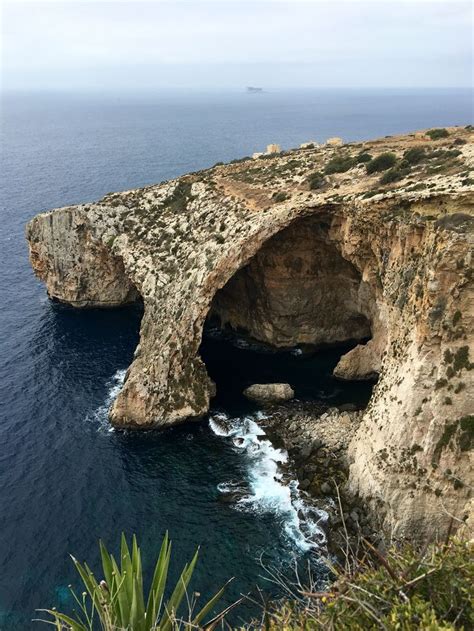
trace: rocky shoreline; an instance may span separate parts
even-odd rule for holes
[[[275,445],[284,449],[289,453],[291,467],[295,472],[299,482],[299,487],[306,502],[327,512],[329,518],[325,527],[327,539],[328,552],[338,558],[342,558],[348,545],[353,551],[357,549],[361,537],[377,544],[383,544],[383,535],[379,525],[373,517],[362,499],[353,493],[348,485],[349,469],[349,461],[348,450],[351,439],[362,421],[364,411],[356,409],[350,404],[330,408],[316,403],[293,400],[268,411],[259,423]]]
[[[453,518],[468,522],[472,510],[474,421],[470,392],[474,378],[472,347],[474,326],[472,261],[474,214],[474,128],[470,125],[332,146],[295,149],[254,159],[244,158],[149,187],[107,195],[96,203],[72,206],[37,215],[26,227],[31,262],[37,276],[45,282],[50,297],[77,307],[112,307],[142,298],[144,306],[139,342],[122,388],[109,411],[113,426],[138,430],[169,426],[205,416],[216,388],[199,353],[205,322],[211,318],[277,348],[332,344],[353,341],[358,345],[342,357],[333,375],[354,381],[379,376],[369,404],[358,422],[338,421],[351,437],[347,449],[336,449],[334,459],[344,472],[348,467],[347,490],[369,506],[373,521],[380,516],[385,531],[408,537],[443,538]],[[319,493],[327,480],[318,480],[317,469],[330,451],[323,445],[298,463],[302,485]],[[301,435],[316,441],[303,414]]]

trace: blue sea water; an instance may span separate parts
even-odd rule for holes
[[[244,507],[222,501],[222,488],[237,481],[253,491],[271,476],[273,464],[280,456],[269,444],[255,454],[256,416],[230,431],[212,431],[207,421],[163,432],[141,434],[109,432],[105,412],[132,357],[137,340],[141,313],[138,308],[82,312],[51,304],[29,267],[23,226],[35,213],[54,207],[96,199],[108,192],[146,185],[257,151],[272,141],[286,148],[336,135],[350,141],[405,132],[421,128],[473,123],[472,96],[467,90],[385,91],[334,90],[262,93],[164,94],[149,96],[30,94],[3,94],[1,108],[0,345],[0,630],[38,628],[32,621],[37,607],[71,607],[68,584],[78,584],[68,553],[94,564],[100,536],[114,549],[121,531],[137,533],[147,559],[151,560],[166,529],[171,533],[177,565],[189,559],[197,545],[202,545],[202,558],[196,574],[195,588],[204,594],[218,587],[230,576],[236,576],[226,602],[252,590],[256,582],[265,587],[259,555],[278,565],[303,552],[283,488],[267,488],[266,502],[251,501]],[[247,604],[236,617],[247,618],[253,611]],[[236,446],[231,437],[244,438],[245,445]]]

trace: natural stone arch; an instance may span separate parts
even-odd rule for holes
[[[116,426],[144,428],[157,425],[161,427],[200,417],[208,411],[214,388],[199,353],[205,321],[212,308],[215,296],[273,240],[290,228],[296,233],[303,228],[315,229],[317,225],[324,226],[324,237],[319,243],[325,243],[338,255],[339,263],[358,275],[362,292],[367,300],[364,313],[360,312],[356,333],[323,338],[312,342],[327,343],[368,338],[373,327],[375,340],[352,351],[371,355],[364,363],[365,373],[360,370],[352,371],[350,378],[365,378],[379,372],[380,354],[373,351],[375,341],[378,351],[383,343],[376,298],[368,283],[362,279],[363,271],[347,259],[344,250],[343,215],[337,207],[324,205],[320,207],[288,208],[277,217],[254,217],[249,231],[237,234],[230,247],[222,248],[220,255],[215,257],[213,269],[193,270],[194,283],[188,287],[189,293],[179,296],[180,300],[164,303],[145,298],[145,307],[140,336],[140,343],[122,389],[111,409],[111,420]],[[338,375],[345,378],[350,370]],[[157,320],[157,309],[161,314]],[[157,322],[161,327],[157,333]],[[172,286],[168,292],[173,295]]]
[[[428,188],[425,192],[391,191],[368,198],[373,181],[354,171],[335,191],[304,191],[301,182],[281,183],[293,157],[280,156],[262,172],[267,179],[247,185],[249,162],[221,167],[146,189],[107,196],[99,203],[71,207],[37,216],[27,228],[33,266],[55,298],[91,306],[107,291],[100,252],[108,252],[105,260],[123,261],[123,270],[114,279],[124,283],[118,294],[127,296],[130,282],[144,299],[144,311],[140,340],[123,389],[113,407],[112,420],[118,427],[145,428],[170,425],[207,412],[212,386],[198,353],[203,323],[217,291],[274,235],[299,218],[321,215],[330,218],[328,236],[343,257],[354,266],[373,294],[375,309],[371,319],[372,339],[344,356],[335,372],[350,379],[375,367],[381,375],[349,449],[351,488],[363,496],[388,527],[401,534],[413,531],[433,533],[449,521],[448,513],[461,516],[472,478],[472,449],[466,449],[465,420],[472,412],[467,395],[474,373],[468,350],[473,331],[472,280],[469,276],[472,195],[457,179],[449,194]],[[270,194],[285,185],[288,198],[280,204]],[[310,155],[305,174],[314,170],[318,155]]]
[[[289,208],[276,217],[254,217],[254,221],[245,232],[237,229],[233,239],[229,239],[231,246],[223,248],[215,258],[211,269],[193,270],[193,283],[188,289],[189,293],[171,306],[170,311],[164,315],[162,307],[168,305],[145,299],[139,346],[133,362],[129,370],[122,390],[111,409],[111,421],[121,427],[142,427],[171,425],[204,415],[208,410],[214,386],[208,375],[199,353],[205,321],[211,308],[214,297],[239,270],[246,266],[268,240],[303,215],[319,214],[322,208],[308,208],[302,212],[301,208]],[[160,334],[155,337],[153,333],[156,325],[156,309],[162,309],[160,323],[162,328]],[[160,344],[164,339],[167,347],[159,349],[150,341],[150,337]],[[153,371],[153,381],[148,379],[149,371]],[[147,343],[142,343],[145,336]]]

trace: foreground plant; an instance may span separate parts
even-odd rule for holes
[[[354,561],[353,567],[340,572],[335,571],[336,582],[325,592],[306,591],[300,587],[296,598],[281,603],[272,610],[265,612],[262,623],[256,625],[260,630],[275,631],[282,629],[286,631],[306,630],[343,631],[442,631],[474,629],[474,547],[472,542],[451,539],[447,544],[434,544],[421,551],[410,545],[400,548],[392,547],[385,556],[368,544],[362,558]]]
[[[168,600],[165,603],[165,596],[171,552],[171,544],[166,533],[163,540],[147,598],[144,593],[141,556],[136,537],[133,536],[131,553],[125,537],[122,532],[120,556],[120,567],[101,541],[100,546],[102,568],[104,579],[98,582],[87,563],[82,564],[72,557],[75,566],[81,578],[85,590],[80,597],[71,589],[72,594],[79,607],[79,611],[73,617],[52,609],[39,610],[51,615],[54,621],[40,620],[54,626],[59,631],[90,631],[99,628],[105,631],[169,631],[180,628],[188,629],[205,628],[211,630],[220,622],[234,604],[204,624],[204,620],[213,609],[223,594],[225,586],[220,589],[202,608],[197,614],[192,614],[196,603],[195,598],[190,599],[187,591],[198,557],[198,550],[190,563],[186,564]],[[188,609],[188,620],[177,618],[184,599]]]

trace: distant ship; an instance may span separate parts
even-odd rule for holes
[[[259,87],[254,87],[250,86],[246,88],[246,91],[249,93],[256,93],[263,92],[263,88]]]

